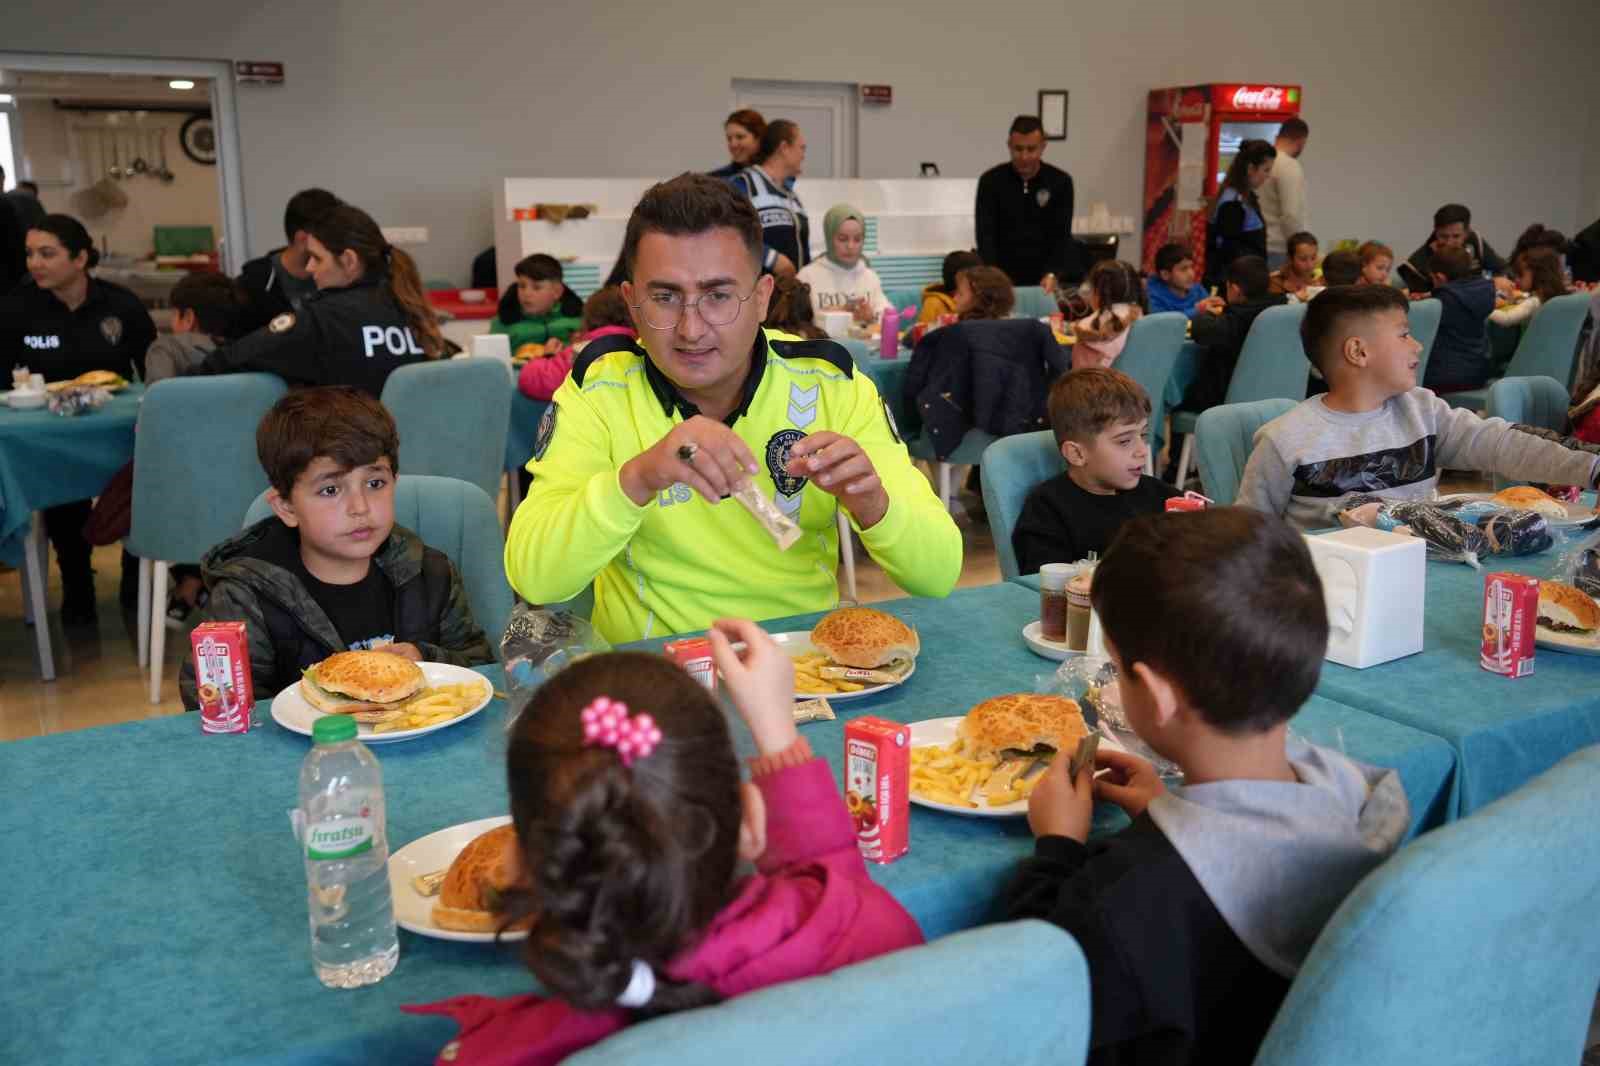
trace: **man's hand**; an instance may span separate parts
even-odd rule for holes
[[[745,442],[726,425],[703,416],[695,416],[677,426],[653,446],[624,464],[619,472],[619,481],[624,492],[637,506],[644,507],[655,494],[681,482],[690,486],[711,503],[717,503],[760,471],[755,459]],[[688,444],[693,446],[692,458],[686,460],[679,451]]]
[[[793,261],[780,252],[771,268],[771,273],[778,277],[790,277],[796,274],[797,269]]]
[[[419,648],[413,643],[405,643],[392,643],[374,648],[373,650],[396,655],[414,662],[422,661],[422,654]]]
[[[714,659],[736,708],[750,729],[758,750],[763,755],[774,755],[787,749],[798,738],[793,715],[794,679],[793,662],[771,637],[754,622],[743,619],[719,619],[708,633]],[[733,649],[732,642],[743,642],[745,647],[741,654]]]
[[[876,524],[888,510],[889,499],[870,459],[858,443],[852,439],[830,431],[825,431],[806,436],[791,447],[786,469],[791,475],[807,477],[825,492],[836,497],[855,519],[859,528],[866,529]]]
[[[1093,768],[1086,765],[1075,780],[1069,776],[1070,753],[1058,752],[1035,787],[1029,799],[1028,818],[1030,828],[1036,837],[1062,836],[1086,843],[1091,822],[1094,791]]]
[[[1209,296],[1196,303],[1197,311],[1214,315],[1218,315],[1222,313],[1226,305],[1222,297],[1218,296]]]
[[[1109,773],[1093,780],[1093,796],[1118,804],[1131,818],[1141,815],[1152,800],[1165,791],[1165,786],[1151,763],[1127,752],[1102,746],[1096,754],[1096,769],[1109,768]]]

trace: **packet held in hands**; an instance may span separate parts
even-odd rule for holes
[[[771,536],[781,551],[786,551],[800,538],[801,531],[798,525],[776,506],[774,501],[763,494],[752,484],[748,483],[732,492],[733,497],[750,512]]]

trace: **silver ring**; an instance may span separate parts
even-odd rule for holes
[[[694,457],[700,448],[695,442],[691,441],[679,446],[677,450],[677,455],[680,460],[693,467]]]

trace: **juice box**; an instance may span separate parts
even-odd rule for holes
[[[714,693],[717,688],[717,673],[712,655],[710,641],[704,637],[696,637],[667,642],[663,646],[663,652],[701,684]]]
[[[1486,670],[1512,678],[1531,675],[1534,669],[1535,641],[1539,596],[1539,580],[1535,577],[1503,572],[1485,574],[1485,584],[1480,665]]]
[[[191,634],[202,731],[208,733],[245,733],[249,731],[251,714],[255,704],[246,623],[234,622],[202,622]]]
[[[845,796],[848,810],[856,826],[858,845],[864,858],[879,863],[893,862],[909,850],[910,730],[908,726],[868,715],[848,722],[845,731]]]

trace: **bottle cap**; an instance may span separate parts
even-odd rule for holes
[[[313,739],[316,744],[331,744],[354,739],[358,736],[357,724],[351,716],[339,714],[328,714],[316,720],[313,727]]]
[[[1069,580],[1078,568],[1068,563],[1052,563],[1043,565],[1039,571],[1041,584],[1041,589],[1060,592],[1066,589]]]

